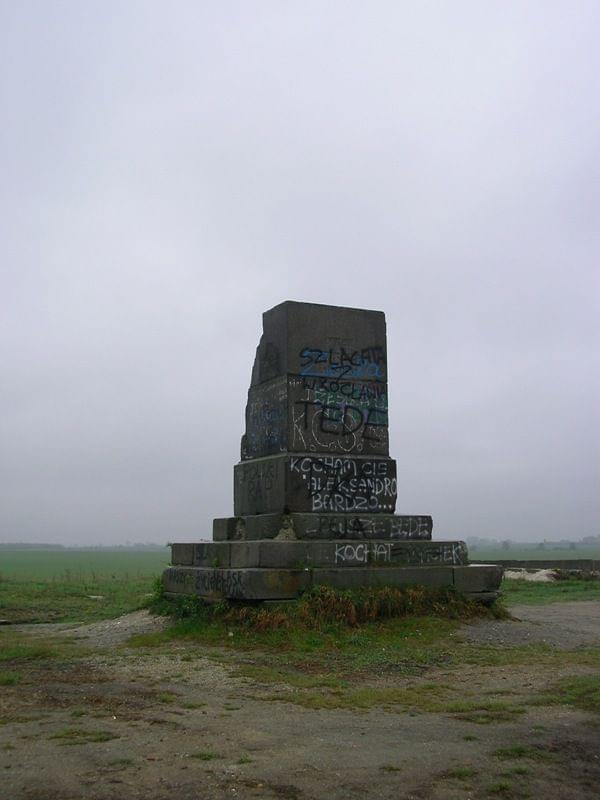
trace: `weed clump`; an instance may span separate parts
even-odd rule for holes
[[[353,627],[375,621],[403,617],[431,615],[448,619],[472,619],[478,617],[505,617],[508,613],[498,604],[489,608],[449,588],[433,590],[418,586],[365,588],[354,590],[339,590],[326,586],[316,586],[307,591],[296,601],[278,604],[245,604],[233,602],[221,602],[211,605],[196,597],[166,598],[159,587],[149,606],[154,613],[170,615],[180,619],[189,618],[203,619],[208,622],[219,621],[231,626],[237,626],[258,632],[281,629],[300,628],[311,630],[322,630],[332,626]]]
[[[19,672],[3,670],[0,670],[0,686],[8,686],[17,685],[21,680],[21,675]]]
[[[552,705],[556,704],[571,705],[592,712],[600,712],[600,676],[597,674],[573,676],[562,680],[552,690],[542,693],[534,703],[538,705]]]

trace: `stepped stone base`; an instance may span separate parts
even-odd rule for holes
[[[495,565],[469,565],[449,566],[398,567],[394,566],[385,567],[375,566],[285,569],[260,567],[256,568],[220,568],[185,566],[176,566],[166,569],[163,575],[164,590],[170,595],[195,595],[210,601],[225,599],[242,600],[285,600],[294,599],[311,586],[326,585],[341,589],[369,587],[418,585],[433,588],[453,587],[472,597],[490,600],[497,596],[503,570]]]
[[[247,600],[287,600],[296,598],[310,586],[327,585],[340,589],[365,587],[420,585],[431,588],[453,587],[471,596],[492,599],[497,595],[503,570],[495,565],[469,565],[466,544],[461,541],[436,541],[414,538],[400,540],[390,537],[390,520],[379,520],[384,532],[380,538],[324,539],[300,539],[275,533],[284,521],[284,530],[312,530],[320,515],[302,514],[278,515],[245,518],[246,532],[257,519],[259,529],[268,523],[273,538],[230,540],[239,533],[240,517],[215,521],[215,533],[222,533],[222,541],[172,544],[172,566],[163,573],[163,582],[166,593],[176,595],[195,595],[210,601],[222,599]],[[431,517],[399,517],[400,522],[409,521],[415,531],[422,523],[424,535],[431,535]],[[336,514],[323,526],[327,529],[335,522]]]
[[[272,513],[265,514],[218,518],[213,521],[213,541],[269,539],[347,540],[378,539],[409,540],[431,540],[433,526],[432,517],[427,515],[403,515],[374,513],[370,514],[302,513]]]

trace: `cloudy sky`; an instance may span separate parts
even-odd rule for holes
[[[436,537],[474,536],[536,540],[600,534],[598,393],[600,220],[600,8],[597,2],[311,2],[4,1],[0,3],[0,243],[0,541],[44,541],[74,544],[209,539],[212,519],[232,512],[232,466],[238,458],[246,394],[263,312],[286,298],[385,310],[387,316],[390,384],[390,447],[399,471],[399,513],[432,513]]]

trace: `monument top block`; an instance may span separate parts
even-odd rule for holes
[[[388,422],[386,325],[384,312],[317,304],[286,301],[263,313],[263,331],[256,353],[246,409],[246,431],[242,440],[241,455],[242,461],[289,453],[312,453],[388,457]],[[380,510],[390,511],[392,503],[386,502]]]
[[[263,313],[263,333],[258,347],[250,385],[255,386],[287,374],[349,380],[387,381],[386,325],[384,312],[293,301],[286,301]]]

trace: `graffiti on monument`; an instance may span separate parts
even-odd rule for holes
[[[458,565],[466,563],[467,557],[465,544],[461,542],[439,542],[409,546],[394,546],[394,542],[365,542],[340,543],[335,544],[335,564],[363,564],[378,562],[400,565],[420,566],[425,565]]]
[[[253,387],[249,392],[246,410],[246,432],[242,440],[242,459],[248,459],[283,452],[287,449],[287,431],[288,423],[287,400],[287,389],[285,381],[278,380],[274,383],[266,386]]]
[[[419,540],[425,540],[430,539],[432,532],[432,522],[431,517],[423,516],[350,516],[330,514],[316,516],[314,527],[307,527],[304,534],[307,538],[322,539],[367,539],[388,538],[396,540],[414,539]]]
[[[254,502],[264,499],[275,489],[278,479],[276,464],[271,461],[262,462],[246,462],[240,465],[239,476],[240,485],[248,499]]]
[[[246,409],[246,431],[242,441],[242,459],[246,460],[287,451],[351,453],[370,455],[386,455],[388,451],[388,415],[387,384],[375,381],[342,380],[320,377],[286,376],[263,385],[250,387]]]
[[[290,458],[290,469],[293,475],[300,476],[305,485],[306,495],[310,499],[312,511],[338,511],[343,512],[362,511],[379,512],[393,512],[397,493],[397,485],[394,462],[389,460],[359,459],[330,456],[319,457],[313,456],[303,456]]]
[[[387,453],[388,442],[387,384],[370,381],[364,383],[326,378],[327,377],[290,378],[291,448],[295,450]]]
[[[347,563],[356,564],[364,564],[375,561],[387,562],[391,562],[391,543],[387,542],[362,542],[358,543],[335,543],[335,564],[342,564]]]
[[[211,570],[199,570],[196,575],[195,589],[197,594],[204,595],[216,594],[226,597],[233,598],[244,597],[243,570],[213,569]]]
[[[343,347],[327,349],[310,347],[302,348],[299,353],[301,376],[323,376],[335,378],[378,380],[385,380],[385,349],[380,346],[374,346],[356,350],[347,350]]]

